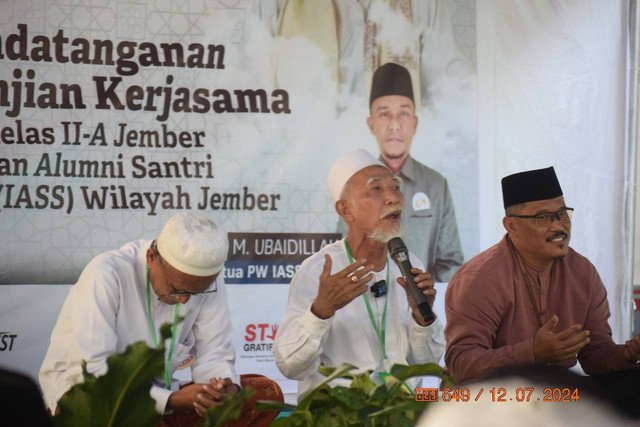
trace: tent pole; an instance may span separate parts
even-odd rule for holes
[[[628,107],[628,133],[626,183],[625,230],[626,264],[625,305],[631,332],[634,328],[634,301],[633,297],[634,281],[634,254],[636,183],[636,164],[638,137],[638,127],[639,97],[640,45],[640,10],[638,6],[638,0],[630,0],[629,30],[630,52],[629,92]]]

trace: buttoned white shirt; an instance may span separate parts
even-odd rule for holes
[[[292,280],[285,314],[276,336],[274,350],[277,367],[288,378],[298,380],[298,400],[326,378],[316,371],[320,364],[336,367],[344,363],[350,363],[358,368],[355,373],[373,370],[372,379],[378,381],[378,373],[388,371],[393,364],[419,364],[431,362],[438,363],[444,351],[445,344],[442,325],[438,319],[428,327],[422,327],[413,319],[405,291],[395,280],[402,275],[395,263],[388,258],[390,281],[387,285],[386,297],[376,298],[368,291],[368,296],[375,321],[380,324],[385,301],[387,301],[385,347],[388,359],[384,360],[380,341],[371,322],[363,296],[358,297],[339,310],[330,319],[320,319],[311,312],[310,308],[318,293],[319,278],[325,263],[325,254],[329,254],[332,260],[331,275],[339,272],[350,264],[344,245],[344,239],[326,246],[317,253],[304,261]],[[422,265],[412,253],[409,258],[413,266],[422,269]],[[336,379],[330,385],[349,385],[350,380]],[[386,278],[386,268],[376,274],[375,281]],[[418,380],[413,380],[410,385],[414,388]]]
[[[75,384],[83,381],[81,370],[81,360],[87,360],[87,371],[98,376],[105,374],[107,370],[106,360],[112,353],[121,353],[132,343],[143,341],[150,347],[154,347],[148,316],[146,270],[146,253],[152,241],[139,240],[127,244],[117,250],[106,252],[96,257],[86,266],[77,282],[69,292],[51,336],[51,342],[40,371],[39,378],[46,405],[53,413],[61,396]],[[195,360],[191,363],[192,378],[197,383],[207,383],[212,377],[231,378],[236,385],[240,383],[234,369],[235,353],[232,344],[232,331],[224,281],[221,274],[209,288],[217,287],[217,292],[191,296],[186,304],[180,304],[179,313],[185,319],[177,326],[175,344],[171,360],[171,373],[175,371],[180,363],[194,356]],[[175,306],[161,302],[151,288],[150,297],[153,326],[158,337],[161,325],[174,321]],[[169,395],[178,387],[177,381],[172,383],[172,391],[165,388],[164,381],[161,377],[152,387],[150,393],[156,402],[156,410],[164,412]],[[165,343],[165,362],[169,349],[170,337]]]

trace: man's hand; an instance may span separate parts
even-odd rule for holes
[[[196,411],[200,416],[204,417],[208,407],[220,405],[225,397],[236,395],[239,391],[239,386],[233,383],[230,378],[212,378],[207,386],[207,393],[198,394],[198,398],[193,405]]]
[[[631,340],[626,341],[624,350],[623,354],[625,359],[629,362],[635,364],[640,364],[640,334],[635,336]]]
[[[421,289],[426,298],[428,303],[432,307],[435,300],[436,290],[434,287],[434,281],[432,278],[430,273],[421,271],[420,269],[412,268],[410,273],[414,274],[414,282],[416,283],[417,287]],[[401,277],[396,280],[404,288],[408,302],[412,310],[413,316],[417,323],[423,326],[427,326],[434,322],[425,322],[417,306],[406,285],[405,279]]]
[[[356,298],[366,292],[368,288],[366,284],[372,277],[370,273],[374,265],[368,265],[365,259],[359,260],[333,275],[330,275],[332,263],[330,256],[325,253],[325,263],[322,272],[320,276],[318,294],[311,307],[311,311],[318,317],[322,319],[327,319],[333,316],[337,310],[343,307]],[[355,271],[362,266],[361,270]]]
[[[579,351],[590,341],[589,337],[590,333],[588,330],[582,330],[582,326],[578,324],[569,327],[556,334],[552,331],[558,323],[558,318],[555,314],[548,322],[539,329],[534,338],[534,354],[536,362],[543,363],[548,363],[564,361],[576,356]]]
[[[204,416],[208,407],[222,404],[224,397],[237,394],[239,388],[228,378],[223,379],[217,378],[212,378],[208,384],[190,384],[171,394],[168,401],[167,406],[171,409],[194,409],[200,416]]]

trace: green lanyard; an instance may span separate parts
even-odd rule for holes
[[[386,316],[388,297],[385,301],[381,323],[379,328],[373,314],[366,292],[363,295],[370,319],[381,346],[383,357],[384,359],[388,359],[386,352],[385,341],[385,334]],[[344,242],[348,258],[351,264],[353,264],[354,260],[348,243],[345,237]],[[389,270],[389,264],[387,260],[386,269],[386,284],[390,289],[389,282],[390,277]]]
[[[174,348],[179,312],[180,303],[177,303],[175,308],[174,319],[172,327],[172,336],[167,361],[165,365],[165,376],[164,374],[165,385],[167,389],[171,389],[171,361]],[[146,272],[147,294],[149,327],[153,338],[154,346],[158,347],[158,342],[152,318],[150,296],[151,291],[150,286],[149,269],[147,266]]]

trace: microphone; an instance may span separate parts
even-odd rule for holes
[[[436,317],[431,308],[426,298],[421,289],[416,286],[414,279],[414,274],[410,272],[412,267],[411,265],[407,248],[401,237],[395,237],[388,241],[387,247],[394,262],[396,263],[400,270],[410,294],[417,306],[425,322],[432,322]]]

